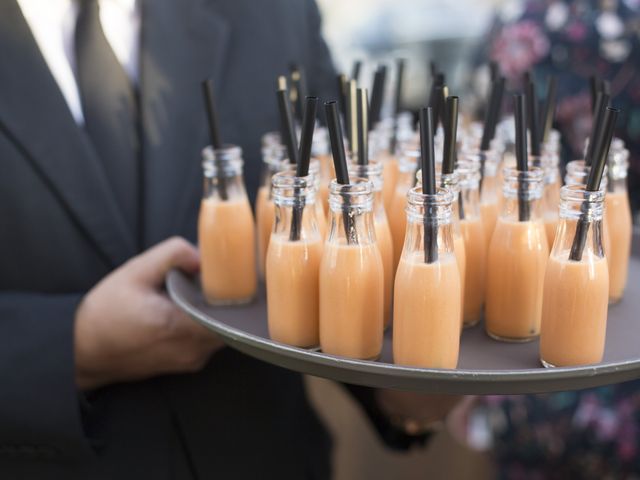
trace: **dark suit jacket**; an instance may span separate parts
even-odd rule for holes
[[[320,35],[318,10],[312,0],[148,0],[142,2],[140,93],[144,169],[142,244],[137,246],[134,233],[127,229],[98,158],[83,130],[76,125],[15,1],[0,0],[0,307],[0,479],[206,479],[323,478],[328,476],[330,441],[308,403],[299,375],[261,363],[229,349],[220,350],[201,373],[111,386],[93,393],[85,405],[74,384],[73,333],[74,313],[81,296],[110,271],[140,251],[174,234],[194,241],[201,186],[200,149],[208,143],[199,84],[206,76],[214,77],[224,140],[244,147],[247,188],[252,195],[258,183],[260,135],[278,127],[274,90],[276,75],[287,71],[289,61],[301,61],[306,69],[311,94],[332,98],[333,72],[328,52]]]

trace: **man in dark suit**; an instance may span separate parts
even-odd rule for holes
[[[277,127],[273,80],[296,59],[307,71],[310,93],[330,99],[334,76],[329,54],[321,37],[319,13],[312,0],[143,0],[123,2],[133,9],[124,15],[106,0],[36,2],[45,10],[56,4],[74,19],[73,53],[65,64],[40,22],[48,15],[26,0],[0,0],[0,202],[0,477],[10,479],[97,479],[328,478],[330,440],[307,401],[300,376],[220,347],[218,340],[178,311],[163,291],[164,276],[171,267],[196,273],[199,261],[196,249],[179,236],[194,242],[201,186],[200,151],[208,142],[199,84],[206,77],[214,78],[223,140],[243,146],[248,190],[252,196],[258,184],[260,135]],[[114,35],[123,27],[125,22],[133,44],[122,46]]]

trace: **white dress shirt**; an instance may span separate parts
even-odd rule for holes
[[[75,29],[78,12],[78,3],[74,0],[17,0],[18,3],[45,60],[67,103],[73,117],[78,124],[84,123],[81,101],[75,75],[75,54],[74,43]],[[138,78],[139,37],[140,27],[140,12],[136,0],[99,0],[101,24],[106,38],[122,66],[132,82],[136,83]]]

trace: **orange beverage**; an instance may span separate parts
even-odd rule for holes
[[[424,195],[417,186],[408,193],[407,235],[395,282],[394,307],[393,355],[395,363],[426,368],[456,368],[458,359],[460,334],[461,303],[460,274],[453,248],[453,238],[451,224],[451,203],[454,195],[448,190],[440,188],[435,195]],[[427,216],[425,212],[425,203],[431,204],[431,215]],[[427,234],[431,241],[425,240],[425,223],[428,229]]]
[[[501,201],[502,195],[500,189],[499,168],[502,162],[502,154],[498,149],[492,148],[491,150],[475,153],[469,153],[463,154],[461,158],[473,162],[478,162],[480,165],[480,172],[481,176],[480,185],[480,213],[483,224],[487,248],[490,242],[501,206]]]
[[[604,191],[587,192],[582,184],[562,187],[561,221],[558,230],[558,235],[547,266],[545,277],[540,344],[540,359],[546,367],[561,366],[571,366],[597,363],[602,360],[604,351],[609,290],[609,279],[607,263],[603,253],[601,238]],[[581,218],[587,221],[587,236],[584,248],[581,252],[572,250],[577,222]]]
[[[204,195],[200,209],[198,225],[198,233],[201,256],[201,275],[203,292],[206,300],[215,305],[248,303],[256,295],[257,279],[255,256],[255,227],[253,217],[242,179],[242,150],[234,146],[214,151],[209,146],[203,150],[204,183]]]
[[[478,323],[482,314],[485,294],[487,247],[485,241],[484,226],[480,216],[479,201],[479,183],[480,175],[479,170],[480,166],[478,162],[459,160],[456,169],[460,177],[461,201],[459,205],[460,219],[460,228],[464,244],[465,252],[463,318],[463,326],[472,326]]]
[[[413,150],[404,152],[399,161],[399,174],[390,208],[387,213],[393,243],[394,261],[394,277],[404,244],[406,228],[406,216],[405,212],[407,193],[415,184],[415,176],[418,166],[418,160],[420,156],[420,152],[416,150]]]
[[[540,199],[543,192],[543,170],[537,167],[532,167],[526,172],[518,172],[515,168],[505,167],[504,171],[503,206],[489,247],[487,263],[487,280],[485,326],[488,334],[495,339],[506,341],[519,342],[531,340],[539,334],[540,328],[544,275],[549,252],[546,235],[541,217]],[[527,216],[523,215],[523,210],[528,210]]]
[[[330,185],[330,206],[331,214],[330,229],[325,245],[320,267],[319,283],[320,293],[320,345],[323,352],[352,358],[367,359],[377,358],[381,353],[384,322],[384,270],[381,254],[376,243],[372,215],[373,205],[372,184],[364,179],[352,179],[350,185],[342,185],[333,180]]]
[[[357,163],[351,162],[348,167],[350,176],[367,179],[372,182],[373,196],[373,218],[376,241],[381,254],[383,264],[384,276],[384,324],[386,328],[390,325],[392,316],[392,294],[394,277],[393,258],[393,243],[390,229],[383,203],[382,194],[384,186],[383,175],[383,165],[376,161],[370,161],[365,165],[358,165]]]
[[[266,256],[275,217],[275,209],[271,193],[271,179],[277,173],[291,169],[295,170],[295,165],[291,164],[286,157],[286,149],[283,145],[268,143],[268,147],[263,147],[263,162],[265,163],[261,185],[257,193],[255,207],[258,238],[258,269],[260,276],[264,279]],[[317,223],[317,227],[323,239],[326,232],[326,218],[321,198],[316,194],[315,206]],[[309,172],[315,183],[316,191],[318,191],[321,184],[320,180],[321,162],[313,157],[310,162]],[[274,133],[264,135],[263,142],[267,138]],[[269,142],[273,141],[272,137]]]
[[[590,171],[590,167],[585,165],[584,160],[574,160],[567,163],[565,181],[565,185],[586,185],[587,179]],[[610,284],[611,289],[611,259],[612,245],[609,230],[608,213],[606,207],[606,196],[605,198],[605,208],[603,213],[602,232],[602,244],[609,268]],[[608,184],[608,167],[605,165],[602,179],[600,184],[600,188],[604,193],[609,189]]]
[[[610,152],[608,159],[609,164],[608,187],[605,200],[606,208],[606,224],[609,234],[611,245],[608,255],[609,265],[609,301],[614,304],[622,299],[627,282],[629,258],[631,250],[632,224],[626,178],[629,164],[628,160],[629,152],[622,147]]]
[[[273,188],[276,213],[276,218],[267,255],[266,272],[267,306],[269,334],[273,340],[299,347],[310,347],[317,346],[319,342],[319,267],[322,254],[322,240],[316,222],[316,191],[315,180],[311,175],[301,178],[290,171],[277,174],[273,177]],[[299,216],[294,219],[296,207]]]

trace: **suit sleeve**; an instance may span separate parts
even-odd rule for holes
[[[321,16],[315,0],[307,0],[307,40],[308,44],[306,65],[308,89],[310,95],[318,96],[322,102],[335,99],[337,95],[335,84],[336,73],[329,49],[322,35],[321,26]],[[320,114],[320,118],[324,118],[324,114]]]
[[[16,292],[0,292],[0,455],[9,453],[10,456],[77,457],[91,454],[90,444],[84,434],[78,390],[75,385],[74,348],[73,343],[75,311],[81,299],[81,294],[50,295]]]

